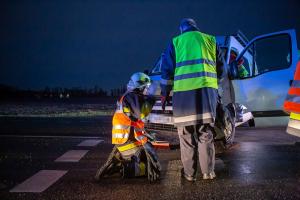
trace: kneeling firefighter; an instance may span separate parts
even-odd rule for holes
[[[132,75],[127,87],[127,91],[126,92],[117,103],[117,108],[113,116],[112,143],[115,145],[107,161],[97,172],[95,178],[96,180],[100,180],[102,177],[111,175],[117,172],[122,174],[122,178],[126,178],[142,176],[148,176],[149,181],[154,181],[159,179],[161,167],[156,153],[152,145],[148,140],[153,140],[153,136],[145,132],[143,119],[149,114],[155,102],[153,97],[146,95],[150,84],[150,77],[143,73],[139,72]]]

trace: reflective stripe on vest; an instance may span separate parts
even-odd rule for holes
[[[173,39],[173,44],[175,49],[176,61],[176,65],[174,77],[174,82],[173,91],[175,92],[192,90],[205,87],[218,88],[217,82],[216,63],[216,41],[214,36],[209,35],[196,31],[187,32]]]
[[[116,111],[113,117],[112,140],[112,144],[123,144],[128,140],[130,132],[131,121],[129,118],[129,117],[119,110]]]
[[[292,113],[291,114],[290,119],[288,125],[286,132],[290,134],[293,135],[300,137],[300,114]]]
[[[298,61],[295,74],[294,77],[294,79],[290,88],[288,92],[287,98],[285,99],[284,106],[283,105],[285,111],[292,112],[300,113],[300,61]]]
[[[147,142],[147,137],[142,137],[144,132],[144,122],[140,120],[136,122],[134,122],[124,113],[122,104],[123,102],[123,98],[127,94],[123,95],[118,103],[118,106],[116,112],[114,113],[113,120],[112,125],[113,123],[112,134],[112,144],[123,144],[128,141],[131,126],[134,127],[134,136],[137,141],[141,144],[143,144]]]

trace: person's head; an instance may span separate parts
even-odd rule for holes
[[[180,29],[180,33],[182,33],[186,31],[187,30],[191,29],[198,30],[197,24],[196,24],[195,20],[194,20],[190,18],[185,18],[181,20],[179,28]]]
[[[127,90],[130,91],[135,91],[143,93],[144,90],[150,86],[151,82],[150,77],[144,73],[140,72],[137,72],[132,75],[127,85]]]

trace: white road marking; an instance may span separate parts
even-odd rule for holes
[[[67,152],[55,160],[55,162],[79,162],[80,159],[85,156],[85,154],[90,150],[71,150]]]
[[[104,141],[102,140],[88,139],[89,140],[85,140],[83,141],[79,144],[76,146],[87,147],[93,147],[97,145],[102,142]]]
[[[100,137],[80,136],[54,136],[56,135],[52,136],[53,135],[43,136],[27,135],[0,135],[0,138],[3,137],[21,138],[58,138],[75,139],[100,139]]]
[[[60,178],[68,172],[69,171],[59,170],[42,170],[37,173],[12,189],[9,191],[13,193],[18,192],[26,192],[39,193],[44,191],[57,181]]]

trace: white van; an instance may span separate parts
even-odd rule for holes
[[[272,122],[268,125],[286,125],[288,121],[288,115],[282,109],[283,103],[293,78],[298,60],[297,43],[295,30],[292,29],[258,36],[249,41],[240,31],[235,35],[231,36],[216,36],[217,42],[221,49],[224,56],[224,78],[219,81],[219,93],[222,99],[225,110],[230,113],[227,117],[225,127],[219,127],[225,131],[220,131],[215,138],[225,141],[225,143],[230,143],[234,140],[235,127],[246,122],[251,126],[255,126],[254,119],[259,119],[272,117]],[[149,74],[152,80],[152,84],[150,87],[149,92],[157,97],[156,103],[146,123],[146,127],[157,132],[173,132],[177,130],[173,125],[172,108],[172,104],[166,106],[166,110],[162,112],[160,98],[161,60],[163,54]],[[247,71],[247,75],[241,76],[238,72],[238,67],[241,63]],[[238,55],[232,62],[232,54]],[[243,115],[239,118],[239,113],[243,111]],[[247,108],[247,112],[245,112],[244,108]]]

